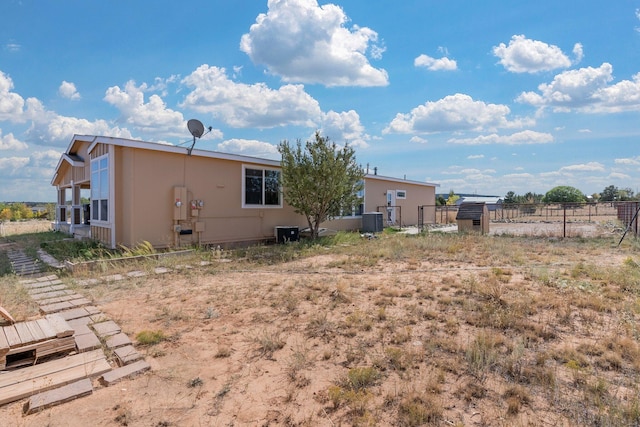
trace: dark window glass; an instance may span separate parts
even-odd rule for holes
[[[245,169],[245,204],[256,205],[262,205],[262,183],[263,179],[262,174],[262,170],[249,169]]]
[[[275,171],[267,170],[265,173],[265,205],[280,205],[279,177],[279,172]]]

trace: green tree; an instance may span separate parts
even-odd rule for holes
[[[516,203],[516,196],[515,192],[511,191],[507,192],[503,200],[503,204],[505,205],[514,204]]]
[[[614,201],[618,200],[619,195],[618,194],[618,189],[615,185],[611,185],[607,187],[600,193],[600,197],[599,200],[603,202],[607,202]]]
[[[323,137],[316,131],[314,140],[306,142],[304,149],[299,139],[294,146],[285,140],[279,144],[278,149],[282,156],[282,165],[281,182],[284,192],[284,199],[297,213],[305,215],[311,231],[311,238],[317,238],[320,224],[333,216],[338,215],[342,212],[351,211],[353,207],[361,203],[361,198],[357,193],[363,189],[364,170],[356,163],[355,152],[348,144],[339,150],[335,143],[330,141],[328,137]]]
[[[583,193],[579,190],[573,187],[569,186],[557,186],[547,192],[544,197],[543,201],[546,203],[579,203],[585,201],[585,197]]]
[[[452,188],[449,193],[448,197],[446,201],[446,205],[448,206],[452,206],[456,204],[456,201],[460,199],[460,196],[456,195],[453,190]]]

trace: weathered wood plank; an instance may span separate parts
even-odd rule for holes
[[[112,370],[102,375],[99,379],[100,383],[105,386],[109,386],[114,384],[123,379],[131,377],[151,369],[150,365],[144,360],[140,360],[131,364]]]
[[[76,348],[77,348],[78,352],[82,353],[83,352],[101,348],[103,344],[93,332],[89,332],[91,333],[80,335],[74,336]]]
[[[66,289],[68,290],[64,290],[47,292],[39,294],[31,295],[31,298],[37,301],[38,301],[55,297],[70,295],[74,294],[74,292],[70,290]]]
[[[18,322],[12,326],[14,326],[20,338],[22,345],[30,344],[36,341],[27,327],[25,322]]]
[[[20,346],[22,343],[20,339],[20,337],[18,333],[13,325],[9,325],[2,328],[4,332],[6,338],[9,345],[9,347]]]
[[[8,351],[10,347],[5,335],[3,328],[0,328],[0,356],[4,356]]]
[[[121,332],[121,328],[113,321],[107,321],[103,322],[97,323],[92,324],[92,327],[100,337],[104,337],[117,334]]]
[[[7,355],[13,355],[36,350],[36,355],[42,356],[72,349],[74,344],[73,337],[58,338],[19,346],[13,347],[7,352]]]
[[[119,334],[109,336],[106,340],[106,344],[108,348],[113,349],[123,346],[132,344],[131,343],[131,342],[127,335],[123,333],[117,333]]]
[[[49,374],[17,383],[11,386],[0,389],[0,405],[8,403],[68,384],[83,378],[91,378],[106,373],[112,369],[106,359],[101,359],[89,364],[84,364],[60,371],[55,373]],[[23,371],[31,368],[24,368],[19,371]],[[78,356],[82,356],[88,353],[83,353]]]
[[[11,324],[15,323],[15,319],[11,316],[9,312],[1,306],[0,307],[0,318],[2,318],[4,319]]]
[[[29,321],[25,322],[26,325],[34,339],[34,341],[42,341],[48,339],[48,338],[41,329],[38,324],[37,321],[33,320],[35,321]]]
[[[92,394],[93,390],[93,387],[90,379],[86,378],[79,381],[74,382],[62,387],[54,389],[31,396],[28,402],[24,405],[23,410],[24,414],[32,414],[57,405],[68,402],[75,399]]]
[[[0,390],[6,388],[10,388],[14,385],[32,379],[49,375],[75,367],[80,366],[91,365],[102,359],[106,360],[106,356],[102,350],[96,350],[88,352],[66,357],[59,359],[50,361],[14,371],[3,373],[0,377]]]
[[[56,332],[56,336],[59,338],[70,336],[72,336],[74,332],[72,328],[68,325],[64,317],[57,313],[55,314],[50,314],[45,316],[45,319],[48,320],[51,326]]]
[[[127,365],[138,360],[142,359],[142,355],[131,345],[128,345],[123,347],[117,348],[114,352],[117,357],[117,359],[119,366]]]
[[[56,337],[56,333],[55,329],[53,329],[47,319],[41,318],[36,320],[40,328],[43,332],[47,338],[54,338]]]

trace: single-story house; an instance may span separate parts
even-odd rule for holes
[[[278,226],[306,228],[306,219],[285,202],[279,183],[280,161],[195,149],[189,153],[187,148],[172,145],[102,136],[75,135],[56,166],[51,184],[57,188],[57,207],[54,228],[78,236],[90,237],[113,249],[120,245],[132,247],[145,240],[157,248],[177,247],[198,244],[231,244],[273,240]],[[435,184],[367,174],[364,178],[363,204],[320,226],[333,230],[357,230],[361,228],[363,212],[384,211],[386,224],[417,225],[420,206],[431,206],[427,212],[421,213],[424,223],[435,222]],[[83,207],[81,200],[83,191],[91,203]],[[70,193],[71,203],[66,202]]]

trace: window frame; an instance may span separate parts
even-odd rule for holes
[[[406,200],[407,198],[407,191],[405,190],[395,190],[395,198],[397,199]]]
[[[248,164],[242,166],[241,204],[242,208],[251,209],[279,209],[283,207],[283,194],[280,177],[282,172],[281,169],[258,165],[252,165]],[[247,203],[247,170],[256,171],[261,171],[260,196],[261,203]],[[266,204],[267,200],[276,192],[272,191],[268,191],[268,180],[272,180],[277,178],[277,190],[278,204]],[[267,175],[269,172],[277,174],[275,177],[268,177]]]
[[[90,220],[92,224],[101,224],[105,225],[110,223],[111,188],[110,171],[110,158],[108,153],[91,159],[90,167],[91,187],[91,209]],[[94,165],[98,165],[96,169]]]

